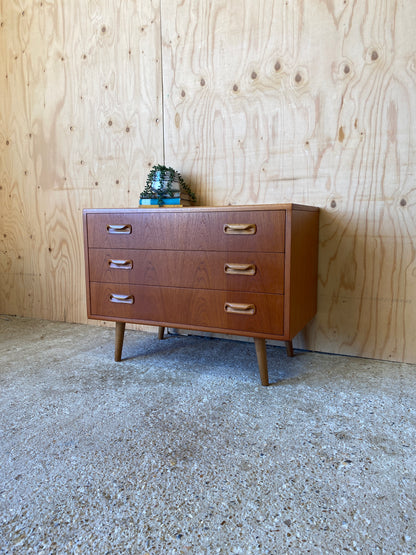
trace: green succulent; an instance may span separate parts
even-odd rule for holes
[[[147,176],[146,185],[140,195],[140,199],[157,199],[159,207],[164,205],[163,199],[168,198],[172,198],[177,190],[173,189],[173,183],[178,183],[181,192],[187,193],[192,202],[196,202],[196,195],[184,181],[180,173],[172,168],[164,165],[154,165]],[[154,187],[155,183],[160,183],[160,187]]]

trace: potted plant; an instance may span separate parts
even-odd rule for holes
[[[146,185],[140,195],[140,205],[156,205],[160,206],[169,205],[190,205],[196,201],[196,197],[192,190],[184,181],[180,173],[172,168],[167,166],[158,164],[153,166],[148,175],[146,181]]]

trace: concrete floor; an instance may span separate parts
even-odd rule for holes
[[[302,352],[289,360],[282,348],[268,347],[271,387],[260,387],[254,345],[228,340],[175,336],[159,342],[156,335],[127,330],[123,363],[113,363],[113,329],[25,319],[1,316],[0,325],[0,553],[163,554],[279,554],[359,552],[363,553],[416,554],[416,439],[416,366]]]

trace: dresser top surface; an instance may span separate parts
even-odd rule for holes
[[[253,211],[274,211],[278,210],[297,211],[319,211],[319,207],[304,205],[289,203],[284,204],[243,205],[221,206],[204,206],[182,207],[157,207],[116,208],[88,208],[84,209],[84,212],[93,213],[102,213],[115,212],[120,213],[155,212],[182,212],[214,212]]]

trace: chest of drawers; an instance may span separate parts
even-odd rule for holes
[[[87,310],[89,318],[116,321],[116,360],[121,360],[125,322],[159,326],[159,338],[163,338],[164,327],[180,328],[254,337],[262,385],[268,385],[265,339],[285,340],[289,355],[293,354],[291,340],[316,313],[318,225],[319,209],[312,207],[287,204],[258,206],[133,209],[87,209],[83,212],[87,292]]]

